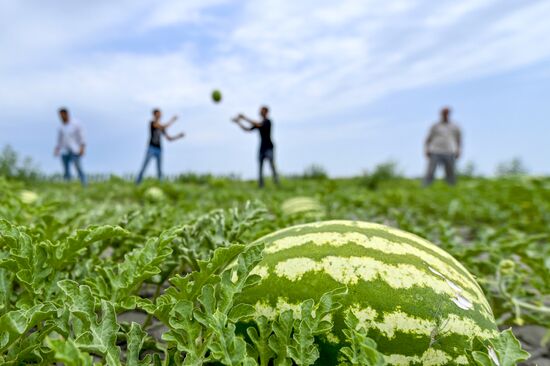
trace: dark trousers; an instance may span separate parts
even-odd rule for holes
[[[270,165],[274,182],[274,183],[278,185],[278,176],[276,168],[274,161],[274,149],[268,149],[266,150],[260,150],[259,157],[259,177],[258,181],[259,187],[264,187],[263,169],[263,165],[265,160],[267,159]]]
[[[430,154],[428,166],[426,174],[424,181],[424,186],[428,186],[433,182],[436,170],[439,165],[443,165],[445,172],[445,179],[449,185],[453,185],[456,183],[455,168],[455,164],[456,158],[454,154]]]
[[[87,185],[87,180],[82,168],[80,160],[80,155],[76,154],[72,152],[66,152],[61,155],[61,157],[64,173],[64,179],[67,181],[71,180],[71,172],[70,167],[71,163],[73,163],[78,175],[82,185],[85,186]]]

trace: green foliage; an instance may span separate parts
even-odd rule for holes
[[[402,174],[399,172],[397,163],[394,161],[387,161],[389,162],[378,164],[372,172],[364,171],[362,179],[362,184],[369,189],[376,190],[382,183],[400,178],[402,177]]]
[[[246,246],[250,242],[277,229],[315,219],[310,215],[290,215],[282,209],[284,202],[296,197],[314,197],[316,210],[327,219],[354,219],[384,223],[412,232],[437,243],[465,265],[479,280],[501,325],[535,324],[550,328],[550,231],[550,180],[546,178],[496,179],[471,179],[452,189],[436,185],[429,190],[420,189],[418,182],[398,178],[398,174],[386,174],[384,179],[377,178],[376,191],[365,190],[365,183],[359,179],[339,180],[290,180],[277,190],[256,191],[254,183],[208,177],[158,184],[164,195],[159,201],[144,198],[148,182],[142,188],[116,178],[89,186],[85,191],[79,185],[21,181],[0,178],[0,365],[49,365],[57,363],[68,365],[187,365],[198,364],[257,365],[309,365],[319,361],[321,341],[333,329],[330,314],[337,309],[342,290],[327,294],[317,303],[307,300],[300,305],[300,315],[286,310],[274,318],[252,317],[252,307],[234,304],[238,293],[259,279],[249,272],[261,258],[261,247]],[[360,326],[351,312],[346,318],[345,341],[339,356],[343,364],[382,365],[384,361],[368,331]],[[501,364],[513,364],[526,357],[509,331],[490,343],[473,342],[470,363],[483,365],[495,355]]]
[[[184,364],[192,364],[201,363],[211,360],[218,360],[227,365],[238,365],[246,357],[246,343],[241,337],[237,337],[235,331],[237,322],[251,315],[253,309],[243,306],[233,307],[233,298],[246,286],[250,286],[258,280],[257,276],[249,276],[250,271],[261,258],[262,246],[247,247],[238,245],[233,247],[219,249],[215,252],[211,261],[203,261],[199,262],[200,269],[184,277],[177,277],[172,281],[175,286],[158,299],[159,308],[149,307],[155,314],[173,328],[162,337],[167,341],[173,344],[181,351],[186,353]]]
[[[326,334],[331,331],[333,324],[329,321],[325,317],[341,307],[337,299],[345,294],[345,289],[337,289],[333,291],[325,294],[324,293],[316,307],[313,300],[306,300],[301,305],[301,315],[299,320],[295,320],[293,330],[293,335],[289,345],[287,345],[287,353],[295,364],[300,365],[313,365],[320,355],[318,347],[315,343],[315,336]]]
[[[504,366],[515,366],[519,362],[526,360],[530,355],[522,349],[520,343],[514,336],[510,328],[500,333],[499,337],[492,341],[488,341],[485,343],[479,340],[474,340],[472,347],[472,350],[468,355],[471,364],[482,366],[491,366],[495,365]]]
[[[516,176],[521,176],[527,174],[527,169],[523,162],[519,157],[515,157],[509,161],[503,162],[497,166],[496,171],[497,176],[503,177]]]
[[[10,145],[6,145],[0,153],[0,176],[15,178],[19,180],[31,181],[39,178],[40,174],[39,170],[33,162],[31,158],[28,157],[21,159],[17,153]]]
[[[479,175],[475,164],[473,161],[468,161],[458,169],[458,171],[457,175],[462,178],[474,178]]]
[[[70,339],[66,340],[57,338],[59,339],[47,339],[47,343],[54,353],[54,359],[59,362],[63,362],[64,365],[69,366],[93,366],[93,357],[89,354],[81,351],[74,342],[74,341]]]
[[[328,172],[326,170],[322,165],[317,164],[313,164],[308,167],[304,169],[304,171],[301,176],[302,179],[317,180],[325,180],[329,178]]]
[[[381,366],[386,364],[384,358],[376,349],[377,346],[375,341],[368,337],[368,331],[363,327],[361,327],[359,321],[352,311],[348,311],[346,315],[345,322],[347,328],[343,331],[349,346],[342,347],[341,351],[342,355],[342,361],[352,365]]]
[[[281,366],[287,366],[292,364],[290,360],[288,345],[290,341],[294,326],[294,320],[292,310],[288,310],[279,314],[277,321],[272,324],[273,334],[268,337],[268,345],[275,354],[275,358],[274,365]]]

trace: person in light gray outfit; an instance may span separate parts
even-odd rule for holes
[[[424,182],[424,186],[428,186],[433,182],[435,173],[438,166],[441,165],[444,167],[446,180],[449,185],[453,185],[456,183],[455,166],[456,160],[460,157],[462,141],[461,140],[461,132],[458,126],[450,120],[451,110],[446,107],[441,110],[441,119],[431,127],[427,138],[424,145],[426,157],[428,158],[428,166]]]

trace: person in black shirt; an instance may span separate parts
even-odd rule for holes
[[[162,178],[162,172],[161,159],[162,155],[161,142],[161,135],[164,135],[168,141],[173,141],[181,138],[185,135],[181,133],[171,137],[165,130],[177,121],[177,116],[173,116],[166,124],[162,124],[160,121],[162,115],[160,109],[153,109],[153,119],[150,123],[150,135],[149,144],[143,165],[136,180],[137,184],[141,183],[145,171],[151,158],[155,158],[157,165],[157,176],[160,181]]]
[[[276,185],[278,185],[278,176],[274,161],[274,145],[271,138],[272,121],[268,118],[269,110],[268,106],[262,106],[260,110],[261,122],[255,121],[241,114],[232,120],[244,130],[248,132],[257,129],[260,135],[259,166],[259,178],[258,182],[261,189],[264,185],[263,172],[263,163],[266,158],[269,162],[271,167],[273,179]],[[245,126],[241,121],[249,122],[250,126]]]

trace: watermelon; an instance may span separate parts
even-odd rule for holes
[[[221,101],[222,97],[222,95],[220,91],[218,90],[213,90],[212,94],[212,98],[215,103],[219,103]]]
[[[282,203],[281,208],[282,213],[286,216],[310,216],[315,217],[317,216],[322,217],[324,213],[324,209],[322,205],[315,198],[309,197],[294,197],[286,200]]]
[[[244,290],[238,301],[254,306],[256,315],[273,319],[287,308],[299,313],[298,304],[307,299],[319,300],[322,294],[345,285],[349,291],[341,301],[342,306],[333,317],[334,326],[330,334],[320,341],[322,354],[317,364],[333,365],[338,363],[339,349],[345,345],[342,331],[346,312],[351,310],[366,329],[389,365],[468,365],[465,353],[472,338],[477,336],[484,340],[494,339],[498,334],[492,310],[481,289],[471,274],[453,257],[437,246],[415,235],[379,224],[350,221],[325,221],[295,226],[278,231],[257,240],[265,245],[264,257],[252,271],[262,278],[258,284]]]
[[[35,192],[27,190],[22,190],[20,193],[20,198],[22,202],[27,204],[31,204],[35,203],[38,199],[38,195]]]
[[[152,186],[152,187],[147,188],[147,189],[144,194],[144,197],[148,200],[154,202],[163,201],[166,197],[162,189],[161,188]]]

